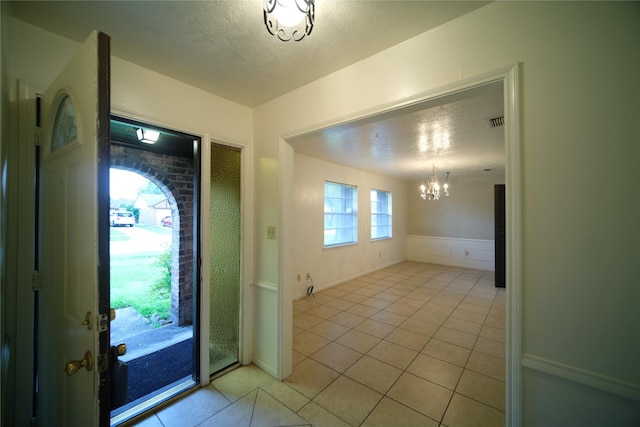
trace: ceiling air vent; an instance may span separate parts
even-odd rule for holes
[[[498,117],[494,117],[487,119],[490,126],[490,127],[495,128],[504,126],[504,116],[496,116]]]

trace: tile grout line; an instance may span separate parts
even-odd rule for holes
[[[398,298],[396,298],[391,301],[384,299],[379,299],[388,303],[385,307],[378,309],[375,313],[368,316],[363,320],[353,326],[349,327],[349,330],[331,339],[323,336],[322,337],[329,340],[329,342],[314,352],[309,355],[303,355],[307,358],[310,358],[315,361],[328,368],[334,370],[331,367],[310,357],[314,354],[331,343],[335,342],[340,345],[343,345],[335,341],[341,337],[353,330],[373,337],[379,340],[378,343],[382,341],[395,331],[399,329],[415,333],[413,331],[402,328],[401,327],[406,321],[412,318],[415,313],[424,308],[424,306],[442,294],[455,283],[457,279],[464,276],[464,270],[461,271],[453,277],[447,279],[448,281],[446,285],[441,286],[437,285],[437,289],[428,288],[438,292],[432,295],[418,307],[410,306],[411,308],[415,309],[410,316],[400,315],[402,316],[407,318],[397,325],[389,324],[383,321],[379,321],[395,328],[381,338],[380,337],[371,335],[366,332],[356,329],[361,324],[367,320],[377,320],[371,318],[381,312],[386,310],[386,308],[411,295],[415,291],[422,288],[427,284],[435,279],[436,280],[446,272],[446,268],[438,273],[428,278],[418,276],[419,272],[404,277],[400,280],[388,284],[388,278],[394,274],[387,275],[371,282],[365,282],[365,285],[361,286],[358,290],[375,284],[381,281],[386,281],[386,289],[380,289],[377,293],[369,295],[356,294],[357,290],[352,291],[348,291],[341,295],[336,297],[333,297],[325,303],[320,303],[320,305],[324,305],[334,300],[342,299],[345,295],[352,294],[361,295],[367,297],[366,299],[374,298],[383,293],[388,293],[388,290],[404,284],[408,279],[417,278],[420,283],[422,284],[414,286],[407,285],[410,289],[404,288],[402,294],[390,294]],[[405,368],[401,369],[402,373],[398,377],[385,393],[381,393],[358,381],[346,375],[348,368],[343,372],[337,372],[339,376],[321,391],[315,395],[314,399],[324,391],[328,387],[336,381],[340,376],[344,376],[349,379],[383,396],[369,412],[363,421],[367,419],[384,398],[386,397],[408,408],[407,406],[387,396],[387,392],[392,389],[399,379],[404,373],[408,373],[407,370],[416,359],[420,355],[424,349],[437,333],[444,325],[447,320],[451,318],[476,324],[480,326],[480,329],[476,335],[472,346],[469,350],[470,354],[465,361],[465,366],[461,367],[463,370],[467,369],[468,362],[471,354],[474,350],[483,327],[485,324],[489,314],[495,303],[498,293],[494,293],[491,299],[491,302],[488,307],[487,313],[483,314],[483,318],[482,323],[479,323],[455,317],[452,317],[452,315],[472,292],[483,277],[484,273],[474,278],[473,284],[467,287],[467,285],[464,286],[465,293],[457,292],[451,292],[462,296],[458,299],[445,298],[457,303],[451,308],[448,314],[440,325],[434,325],[439,327],[431,336],[427,336],[427,340],[420,350],[417,351],[412,348],[405,347],[401,344],[394,343],[391,341],[388,342],[395,344],[416,352],[416,354]],[[447,389],[452,392],[451,396],[440,421],[441,423],[454,395],[462,377],[462,375],[460,375],[453,390]],[[355,303],[351,300],[348,299],[344,300],[355,304],[347,308],[339,311],[342,312],[348,312],[351,314],[355,314],[348,311],[351,308],[362,304],[365,300]],[[371,350],[370,348],[366,353],[362,353],[350,366],[352,367],[366,356]],[[340,323],[330,320],[341,313],[336,313],[335,315],[324,319],[319,323],[330,322],[338,324]],[[374,358],[376,360],[389,366],[396,367],[385,362]],[[308,330],[314,327],[303,329],[312,334],[316,334]],[[465,303],[472,305],[478,305],[468,301]],[[442,387],[441,385],[425,379],[425,380]],[[459,332],[467,333],[469,332],[453,329]],[[388,313],[401,315],[390,311],[387,311]],[[454,345],[459,347],[457,344],[449,343],[448,344]],[[324,407],[328,412],[332,413],[331,411]],[[483,402],[478,402],[484,405],[487,405]],[[307,313],[312,310],[306,310],[305,312]],[[431,322],[426,322],[422,321],[422,322],[431,324]],[[342,326],[347,327],[349,326],[340,324]],[[377,307],[368,306],[375,309]],[[442,305],[435,302],[432,303]],[[313,402],[312,398],[309,402]],[[349,347],[346,347],[354,350],[356,350]],[[436,356],[436,359],[443,360],[438,358]],[[442,360],[444,362],[451,363],[446,361]],[[378,284],[378,286],[384,286],[379,284]],[[447,307],[446,305],[442,307]],[[349,282],[344,283],[348,284]]]

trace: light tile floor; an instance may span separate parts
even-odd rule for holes
[[[404,262],[331,288],[294,302],[293,374],[281,383],[253,365],[240,368],[214,381],[210,385],[159,411],[135,425],[142,427],[171,426],[420,426],[503,426],[505,422],[505,290],[495,288],[493,272],[413,262]]]

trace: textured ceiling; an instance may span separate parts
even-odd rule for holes
[[[387,1],[316,0],[316,20],[312,34],[300,42],[282,42],[268,33],[263,22],[262,0],[217,0],[213,1],[11,1],[12,13],[16,18],[79,42],[84,41],[90,32],[97,29],[110,35],[113,55],[185,82],[238,103],[252,107],[256,106],[480,7],[488,3],[481,1]]]
[[[288,140],[298,153],[408,181],[425,180],[430,176],[434,164],[441,180],[447,171],[451,172],[450,180],[490,175],[498,179],[504,176],[505,153],[504,148],[504,127],[490,127],[488,119],[504,114],[502,82],[485,85],[432,101],[423,103],[301,136]]]
[[[16,18],[78,42],[83,42],[90,32],[97,29],[110,35],[113,55],[249,107],[254,107],[485,5],[486,1],[316,0],[315,26],[311,35],[298,42],[283,42],[268,34],[263,22],[261,0],[163,1],[11,1],[11,12]],[[489,129],[485,119],[502,113],[502,88],[488,87],[433,103],[417,106],[297,138],[292,142],[297,152],[406,180],[424,179],[433,164],[441,171],[451,171],[451,179],[472,175],[485,168],[495,168],[491,173],[503,173],[504,155],[503,129]],[[421,137],[426,137],[426,152],[420,149]],[[434,142],[449,140],[434,150]]]

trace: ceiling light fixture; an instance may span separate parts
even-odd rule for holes
[[[283,41],[288,41],[292,39],[295,41],[301,41],[306,35],[310,35],[313,29],[315,14],[315,0],[264,0],[264,10],[263,15],[265,25],[270,34],[276,36]]]
[[[136,133],[139,141],[149,144],[154,144],[159,140],[160,132],[152,130],[137,128]]]
[[[441,195],[439,180],[438,180],[435,169],[435,165],[433,165],[433,173],[431,177],[427,182],[426,187],[423,183],[420,187],[421,193],[421,198],[424,200],[439,200]],[[446,178],[443,187],[442,195],[449,196],[449,186],[448,184],[449,172],[446,172]]]

